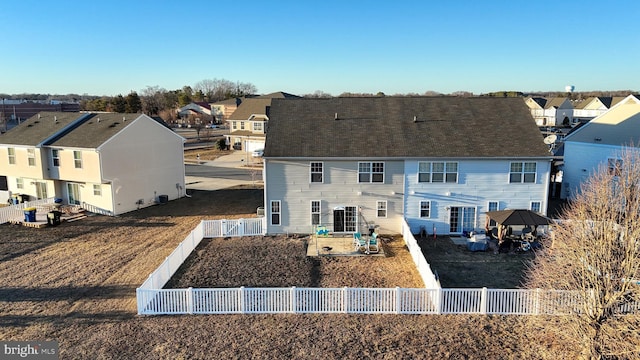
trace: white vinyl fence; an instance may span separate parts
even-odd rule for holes
[[[414,236],[411,232],[410,228],[406,221],[403,218],[402,225],[402,229],[401,229],[403,238],[408,248],[412,258],[423,281],[427,289],[439,289],[441,286],[438,279],[433,272],[429,264],[426,260],[419,245],[418,244]]]
[[[153,273],[149,275],[149,278],[141,285],[139,289],[161,289],[169,280],[191,253],[199,244],[203,238],[207,238],[233,236],[247,236],[264,235],[264,218],[257,218],[255,219],[221,220],[203,220],[190,233]],[[138,301],[140,304],[140,297]]]
[[[296,288],[256,288],[162,289],[165,285],[203,238],[230,236],[245,236],[262,235],[265,228],[264,218],[232,220],[212,220],[202,221],[136,291],[138,315],[185,314],[251,314],[274,313],[342,313],[367,314],[494,314],[517,315],[563,315],[582,311],[580,295],[578,291],[567,291],[532,289],[442,289],[405,222],[402,229],[406,243],[427,288]],[[638,313],[640,301],[620,306],[619,313]]]
[[[47,206],[54,204],[54,198],[47,198],[12,205],[0,208],[0,224],[3,224],[13,220],[24,218],[24,209],[31,207],[36,207],[36,211],[44,211],[48,212],[50,210]]]
[[[362,314],[491,314],[514,315],[565,315],[581,311],[579,293],[574,291],[505,289],[427,289],[381,288],[242,288],[182,289],[163,289],[149,290],[141,288],[137,290],[138,304],[138,314],[143,315],[178,314],[253,314],[276,313],[339,313]],[[620,309],[620,313],[636,313],[640,303],[634,303]]]

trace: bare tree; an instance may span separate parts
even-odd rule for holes
[[[544,241],[545,248],[533,261],[527,274],[527,287],[577,291],[580,300],[577,306],[567,310],[571,315],[561,318],[565,326],[573,332],[577,343],[583,346],[582,352],[585,358],[633,358],[640,347],[639,322],[637,314],[631,315],[624,312],[637,311],[640,289],[638,282],[640,278],[640,191],[640,155],[636,148],[628,147],[620,152],[618,159],[602,166],[582,185],[579,192],[563,211],[561,224],[554,227],[553,236]]]
[[[333,96],[330,94],[320,90],[316,90],[316,91],[310,94],[307,94],[303,95],[303,97],[308,98],[330,98]]]
[[[257,93],[256,87],[250,83],[235,82],[223,79],[206,79],[198,82],[194,85],[194,89],[203,93],[207,101],[212,102],[234,97]]]

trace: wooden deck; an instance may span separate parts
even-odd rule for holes
[[[37,228],[41,228],[49,226],[47,220],[48,212],[40,211],[36,211],[36,222],[27,222],[24,217],[19,219],[10,220],[9,223],[28,227]],[[66,222],[71,222],[75,221],[80,220],[87,217],[84,210],[80,210],[79,212],[75,213],[68,214],[63,212],[60,219],[61,223]]]

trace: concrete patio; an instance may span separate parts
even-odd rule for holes
[[[350,234],[337,234],[333,235],[323,236],[310,235],[307,251],[307,256],[385,256],[384,249],[379,239],[379,252],[367,254],[366,253],[355,248],[353,241],[353,236]]]

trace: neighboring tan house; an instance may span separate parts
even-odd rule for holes
[[[242,97],[237,97],[221,101],[210,104],[211,108],[212,115],[215,116],[217,122],[222,124],[226,122],[242,102],[246,98]]]
[[[0,177],[4,177],[7,184],[7,192],[26,195],[32,199],[61,198],[65,203],[81,205],[86,204],[117,215],[161,202],[179,198],[185,196],[185,173],[183,159],[183,147],[184,139],[153,118],[141,114],[91,113],[66,113],[42,112],[4,134],[0,135]]]
[[[547,99],[539,97],[528,97],[525,101],[530,110],[535,122],[538,127],[570,126],[573,122],[573,106],[568,98],[555,98]]]
[[[574,113],[574,122],[587,122],[596,117],[600,115],[607,111],[621,101],[625,99],[625,97],[592,97],[583,101],[575,106]]]
[[[297,96],[282,92],[277,92],[269,94],[245,99],[227,121],[229,125],[230,134],[226,135],[228,144],[237,150],[243,150],[247,152],[251,152],[255,150],[264,149],[269,117],[271,103],[273,99],[288,99],[301,98]]]
[[[616,166],[621,160],[620,155],[623,147],[632,145],[636,147],[640,144],[640,100],[630,95],[609,110],[595,118],[567,136],[564,143],[564,157],[563,176],[561,198],[574,198],[581,184],[601,166],[608,166],[613,172]]]
[[[546,214],[551,156],[522,98],[400,97],[371,97],[286,100],[273,99],[270,110],[270,124],[264,155],[265,209],[267,233],[312,233],[315,226],[321,225],[336,233],[366,232],[370,226],[377,226],[380,233],[399,233],[404,217],[415,234],[422,229],[440,234],[456,234],[484,228],[486,210],[526,208]]]

